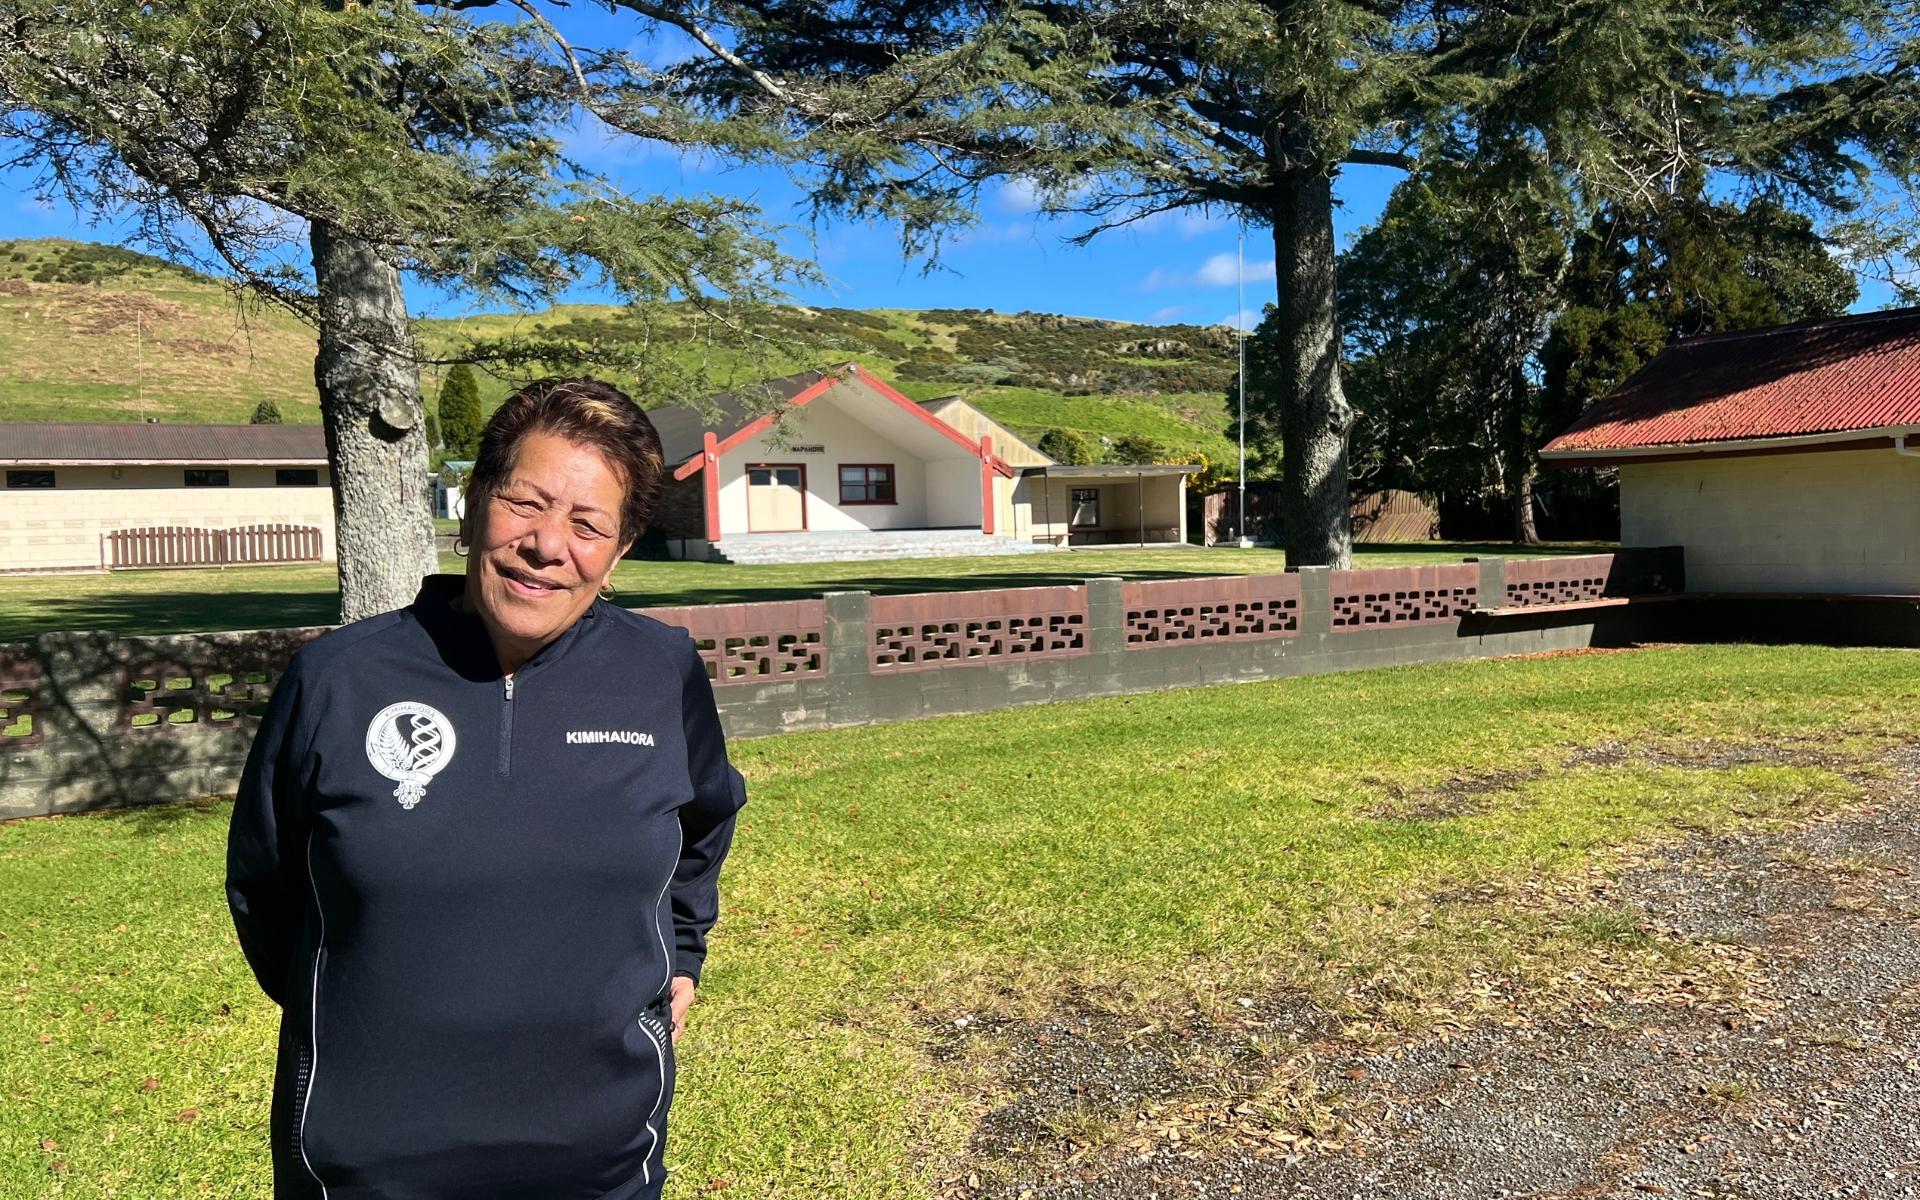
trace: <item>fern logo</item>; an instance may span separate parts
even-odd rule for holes
[[[398,784],[392,793],[408,811],[423,799],[428,782],[452,760],[456,742],[454,727],[442,713],[426,704],[408,701],[392,704],[381,710],[368,726],[365,742],[366,755],[374,769]]]

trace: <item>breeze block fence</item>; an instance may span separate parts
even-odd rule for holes
[[[1075,585],[894,596],[838,591],[816,599],[641,610],[690,630],[708,667],[724,722],[732,736],[755,736],[996,709],[1010,706],[1372,667],[1623,644],[1641,636],[1643,602],[1678,598],[1685,587],[1677,548],[1566,558],[1469,560],[1456,565],[1130,582],[1103,577]],[[260,711],[291,654],[319,628],[123,638],[107,633],[59,633],[0,647],[0,819],[220,794],[234,788]]]

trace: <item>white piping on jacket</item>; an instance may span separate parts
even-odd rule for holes
[[[658,1037],[644,1016],[637,1022],[656,1054],[658,1085],[655,1104],[644,1126],[649,1134],[650,1140],[648,1149],[643,1159],[643,1185],[651,1185],[651,1159],[660,1145],[660,1135],[655,1123],[664,1100],[667,1087],[665,1063],[665,1051]]]
[[[298,1130],[302,1163],[321,1190],[322,1200],[327,1200],[328,1189],[308,1160],[305,1132],[307,1113],[317,1073],[317,997],[320,956],[324,947],[325,935],[324,913],[313,874],[311,854],[313,836],[310,829],[306,847],[306,856],[310,890],[314,898],[319,924],[319,938],[314,951],[310,1000],[310,1012],[309,1061],[306,1086],[302,1099]]]

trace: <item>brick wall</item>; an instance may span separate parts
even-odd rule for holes
[[[745,736],[836,727],[1175,687],[1262,680],[1309,673],[1574,648],[1623,640],[1633,632],[1625,608],[1559,612],[1539,588],[1518,621],[1481,612],[1541,575],[1535,567],[1487,559],[1455,566],[1355,572],[1309,568],[1295,574],[1132,583],[1097,578],[1077,585],[878,597],[862,592],[829,593],[818,599],[651,610],[651,615],[689,630],[713,679],[723,721],[731,734]],[[0,818],[203,795],[231,790],[245,757],[255,719],[292,654],[315,629],[121,639],[107,633],[48,634],[30,643],[0,646]],[[1575,598],[1643,573],[1596,556],[1563,573]]]
[[[659,493],[650,527],[669,539],[705,538],[704,497],[701,475],[697,474],[688,479],[677,481],[669,478]]]

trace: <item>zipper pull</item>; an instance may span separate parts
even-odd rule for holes
[[[514,678],[510,675],[504,677],[503,681],[504,685],[504,696],[505,700],[510,702],[512,700],[514,691]]]

